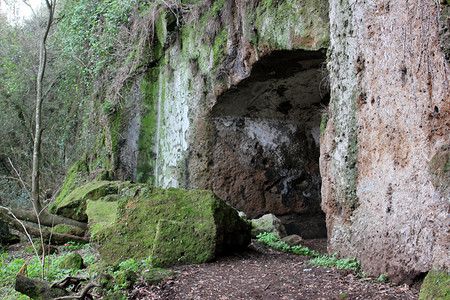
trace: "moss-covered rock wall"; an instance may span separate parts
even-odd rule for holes
[[[210,166],[212,162],[211,153],[213,139],[210,118],[211,110],[220,94],[250,75],[252,65],[262,57],[275,50],[287,50],[296,49],[315,50],[328,47],[328,3],[324,1],[285,1],[281,2],[269,1],[229,1],[219,0],[212,2],[208,1],[188,2],[185,13],[177,13],[177,7],[168,8],[163,6],[158,10],[158,17],[154,27],[157,40],[154,46],[152,68],[143,75],[136,78],[127,97],[128,108],[122,111],[117,154],[116,168],[119,179],[130,179],[164,187],[211,188]]]

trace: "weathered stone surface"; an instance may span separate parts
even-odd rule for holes
[[[289,233],[298,233],[306,237],[326,237],[325,217],[320,208],[319,142],[321,115],[321,105],[328,103],[328,92],[320,87],[323,77],[320,71],[325,58],[325,53],[320,51],[304,51],[274,52],[255,63],[250,76],[235,87],[221,95],[212,110],[214,129],[216,137],[213,149],[213,190],[222,198],[227,200],[235,207],[247,213],[251,219],[270,212],[280,217]]]
[[[251,219],[252,227],[251,233],[253,238],[259,234],[265,232],[272,233],[278,238],[282,238],[287,235],[284,226],[278,218],[273,214],[267,214],[257,219]]]
[[[328,45],[328,3],[324,1],[309,1],[294,3],[266,3],[251,1],[239,3],[214,1],[224,13],[217,18],[211,18],[210,9],[206,9],[206,13],[189,20],[183,27],[178,38],[171,41],[166,37],[176,34],[166,17],[161,19],[159,25],[158,43],[166,45],[165,51],[156,68],[143,78],[139,78],[132,89],[134,93],[128,98],[129,116],[124,116],[123,133],[123,148],[119,149],[119,169],[123,170],[122,177],[165,187],[181,187],[210,189],[213,177],[210,171],[212,156],[211,141],[221,137],[215,136],[211,121],[211,109],[223,92],[236,86],[240,81],[249,76],[255,62],[275,50],[318,50]],[[212,2],[205,1],[199,5],[212,5]],[[308,70],[315,75],[312,81],[317,77],[314,70]],[[318,92],[310,86],[309,91]],[[202,24],[209,23],[205,30]],[[286,52],[280,57],[291,55]],[[279,121],[278,129],[283,130]],[[302,64],[298,69],[307,66]],[[204,21],[196,22],[199,18]],[[276,105],[272,109],[276,112]]]
[[[109,263],[113,263],[130,258],[137,258],[141,259],[152,256],[152,265],[157,266],[166,266],[182,264],[206,262],[221,254],[244,247],[250,242],[250,225],[240,218],[237,212],[211,192],[207,191],[172,189],[161,189],[142,184],[118,184],[113,181],[109,184],[118,186],[115,198],[110,194],[96,200],[87,199],[87,213],[93,241],[97,243],[99,251],[105,261]],[[84,191],[86,187],[79,187]],[[114,198],[118,201],[109,201]]]
[[[302,237],[301,237],[298,235],[288,235],[280,240],[286,243],[291,247],[300,245],[303,241]]]
[[[290,232],[304,232],[319,225],[324,216],[318,208],[320,180],[322,180],[322,208],[326,216],[330,252],[339,252],[341,256],[358,257],[365,271],[376,276],[386,273],[392,280],[410,282],[429,271],[433,263],[449,270],[448,225],[449,196],[446,161],[449,137],[448,46],[448,1],[374,1],[332,0],[322,1],[265,2],[249,1],[217,3],[224,11],[213,19],[208,8],[186,23],[177,32],[164,11],[157,25],[156,65],[145,74],[130,81],[131,90],[121,100],[123,110],[100,139],[110,172],[121,178],[167,187],[213,189],[223,198],[253,217],[269,212],[278,214]],[[258,63],[269,57],[279,63],[278,50],[317,50],[328,47],[328,66],[331,90],[329,107],[320,112],[316,108],[323,98],[305,95],[318,83],[306,76],[308,70],[290,73],[290,83],[273,68],[264,76],[264,70],[258,72]],[[316,139],[320,122],[320,178],[314,158],[317,154]],[[117,205],[90,201],[92,210],[105,204],[109,212],[117,210]],[[114,223],[104,212],[103,220],[92,227],[112,227]],[[290,60],[295,70],[300,61]],[[328,4],[331,23],[328,27]],[[198,29],[207,23],[207,30]],[[315,73],[310,77],[320,79]]]
[[[447,147],[449,139],[450,109],[448,82],[449,66],[438,44],[438,19],[439,5],[407,1],[371,2],[330,0],[331,44],[329,51],[331,94],[329,119],[321,143],[322,207],[326,214],[329,241],[328,250],[332,253],[336,251],[342,256],[360,258],[364,271],[374,275],[385,274],[394,282],[412,282],[431,269],[434,262],[445,269],[449,269],[448,226],[449,193],[436,185],[447,176],[442,176],[442,163],[433,161],[434,156],[438,161],[443,159],[442,147]],[[422,30],[427,23],[426,35]]]
[[[176,273],[172,272],[174,271],[157,268],[151,268],[149,269],[144,271],[142,275],[143,278],[146,283],[150,285],[156,285],[164,279],[171,277]]]

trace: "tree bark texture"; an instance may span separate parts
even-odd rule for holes
[[[47,60],[46,43],[53,20],[55,8],[55,1],[45,0],[48,11],[48,19],[46,28],[40,44],[39,69],[38,71],[37,82],[36,105],[35,110],[35,132],[33,150],[32,179],[32,199],[34,208],[37,214],[39,214],[41,210],[41,204],[39,200],[39,194],[40,190],[39,183],[40,169],[39,171],[40,163],[40,157],[41,151],[40,151],[42,131],[42,123],[43,83]]]
[[[16,277],[15,286],[15,290],[30,297],[30,298],[34,299],[51,300],[60,297],[69,295],[69,292],[62,288],[58,287],[50,287],[51,283],[47,281],[36,278],[29,278],[25,276],[20,275]]]
[[[70,241],[81,243],[85,243],[89,242],[89,237],[83,237],[72,235],[56,233],[51,231],[51,229],[42,229],[42,236],[44,241],[47,242],[50,240],[52,244],[64,244]],[[11,227],[21,232],[25,233],[25,230],[20,222],[15,219],[7,214],[7,211],[3,210],[0,210],[0,218],[8,222]],[[36,227],[24,224],[26,229],[31,236],[40,237],[41,231]]]

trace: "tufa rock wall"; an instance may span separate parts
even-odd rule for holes
[[[440,12],[446,5],[439,5],[432,1],[330,1],[330,44],[328,65],[330,71],[331,91],[330,114],[325,133],[321,141],[322,207],[326,214],[330,253],[336,251],[345,256],[355,256],[361,259],[363,269],[372,274],[386,274],[394,281],[412,282],[421,278],[433,265],[437,268],[449,269],[448,230],[449,193],[448,159],[450,111],[449,90],[449,66],[438,42]]]
[[[193,9],[185,15],[174,16],[171,10],[162,6],[155,27],[157,42],[153,51],[155,59],[150,70],[134,81],[121,111],[117,146],[115,150],[115,177],[124,180],[131,180],[163,187],[181,187],[191,189],[210,189],[252,217],[258,217],[271,211],[283,218],[291,232],[302,232],[306,237],[326,236],[325,217],[320,208],[319,137],[321,115],[320,102],[328,97],[326,89],[320,88],[325,61],[325,48],[328,44],[328,4],[323,1],[300,1],[276,3],[271,1],[204,1],[205,9]],[[242,154],[240,158],[229,155],[230,146],[237,153]],[[229,122],[243,124],[232,127],[226,126]],[[232,91],[240,91],[235,98]]]
[[[272,211],[293,231],[305,232],[324,221],[318,203],[325,212],[330,252],[360,259],[364,270],[371,274],[387,274],[392,280],[410,282],[421,279],[432,267],[448,271],[449,151],[448,28],[448,1],[376,1],[354,0],[306,1],[232,1],[218,0],[189,4],[186,10],[170,9],[163,5],[157,5],[152,57],[145,62],[150,67],[128,82],[129,92],[124,93],[120,108],[111,115],[109,132],[99,139],[99,149],[90,165],[99,164],[105,167],[113,177],[164,187],[212,190],[253,217]],[[323,57],[322,48],[327,48],[330,84],[329,107],[326,93],[321,92],[320,61]],[[317,169],[320,151],[320,175]],[[319,56],[305,59],[310,54]]]

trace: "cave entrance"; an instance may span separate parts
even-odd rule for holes
[[[213,189],[216,194],[227,201],[235,208],[246,213],[249,218],[256,218],[268,213],[273,213],[281,220],[289,234],[298,234],[305,238],[321,238],[326,237],[325,215],[321,209],[321,178],[319,170],[319,146],[321,117],[323,106],[329,103],[329,94],[323,83],[323,68],[326,57],[325,51],[299,51],[277,51],[263,58],[254,65],[250,76],[220,96],[212,111],[212,118],[215,137],[213,151]]]

